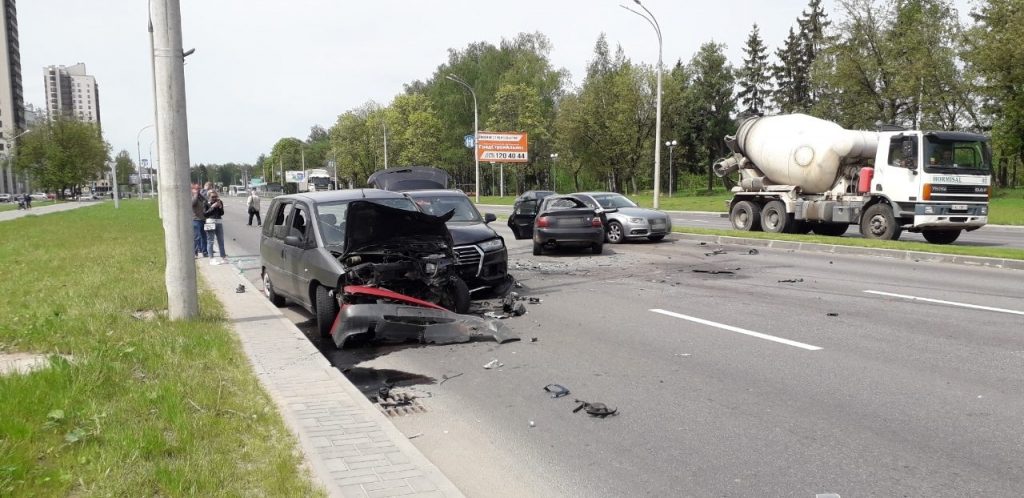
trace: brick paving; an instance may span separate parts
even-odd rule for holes
[[[262,384],[275,402],[287,425],[297,438],[313,477],[333,496],[344,497],[459,497],[464,496],[369,400],[320,354],[316,347],[249,282],[242,276],[234,265],[211,266],[203,260],[197,266],[205,282],[219,297],[251,363]],[[239,283],[247,286],[244,293],[234,292]]]

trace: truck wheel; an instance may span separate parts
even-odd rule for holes
[[[795,221],[793,215],[786,212],[785,205],[782,201],[774,200],[767,203],[761,211],[761,224],[764,231],[772,233],[792,233],[795,228]]]
[[[276,294],[269,275],[264,269],[263,276],[264,293],[271,303],[278,307],[283,307],[285,304],[285,298]]]
[[[902,230],[897,224],[891,206],[879,203],[871,206],[865,210],[861,220],[860,227],[861,233],[865,239],[890,240],[897,240]]]
[[[317,286],[315,293],[315,308],[318,332],[321,338],[327,338],[331,336],[331,329],[339,310],[337,300],[332,296],[327,288],[323,286]]]
[[[818,223],[812,226],[812,229],[815,234],[825,236],[842,236],[849,228],[849,223]]]
[[[743,231],[759,231],[761,228],[761,210],[758,205],[750,201],[740,201],[732,206],[730,213],[730,220],[735,230]]]
[[[619,222],[615,221],[610,221],[608,225],[606,233],[606,238],[609,243],[616,244],[621,243],[624,239],[623,227]]]
[[[949,244],[957,240],[962,230],[925,230],[921,233],[929,243],[936,244]]]

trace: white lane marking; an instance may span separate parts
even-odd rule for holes
[[[820,350],[823,348],[783,338],[773,336],[745,329],[686,315],[660,309],[650,309],[649,311],[697,323],[763,339],[812,351]]]
[[[991,307],[948,301],[927,298],[921,297],[870,290],[866,290],[862,292],[878,295],[893,297],[917,301],[921,301],[939,304],[989,311],[1020,315],[1024,315],[1024,311],[1020,311]]]

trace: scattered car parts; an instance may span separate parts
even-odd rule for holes
[[[559,384],[549,384],[543,388],[545,391],[551,393],[551,398],[559,398],[570,394],[570,390]]]

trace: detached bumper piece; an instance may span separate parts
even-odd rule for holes
[[[369,333],[373,341],[396,343],[416,342],[424,344],[452,344],[469,342],[476,339],[486,340],[491,338],[500,344],[519,340],[519,337],[508,333],[500,322],[471,315],[463,315],[440,309],[406,305],[384,303],[386,304],[352,304],[344,306],[340,311],[331,334],[337,347],[341,348],[350,337]]]

